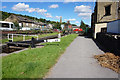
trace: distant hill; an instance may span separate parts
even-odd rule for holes
[[[25,17],[29,19],[36,20],[37,22],[41,22],[49,24],[50,22],[50,24],[54,24],[59,23],[59,22],[47,20],[42,18],[39,18],[39,19],[35,17],[30,17],[32,16],[18,14],[5,12],[3,11],[0,11],[1,12],[2,12],[2,19],[3,21],[7,18],[12,14],[17,15],[15,16],[20,16]],[[62,24],[68,24],[66,22],[62,22]],[[71,24],[75,26],[77,24]]]
[[[17,14],[5,12],[1,11],[0,12],[2,12],[2,19],[3,21],[7,18],[12,14],[17,15],[15,16],[20,16],[25,17],[29,19],[30,19],[43,22],[44,23],[57,23],[54,21],[52,21],[41,18],[39,20],[38,18],[25,15]]]

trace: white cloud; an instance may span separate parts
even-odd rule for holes
[[[49,13],[44,13],[45,17],[53,18],[51,17],[53,16]]]
[[[28,5],[24,3],[18,3],[18,4],[13,6],[12,9],[15,11],[24,11],[29,8],[29,5]]]
[[[63,19],[66,21],[75,21],[77,19]]]
[[[15,11],[21,11],[34,12],[43,13],[47,12],[47,10],[38,8],[30,8],[28,4],[23,3],[19,3],[15,5],[11,8]]]
[[[82,16],[90,16],[92,14],[90,13],[80,13],[77,15],[81,17]]]
[[[49,8],[58,8],[60,6],[57,4],[52,4],[54,5],[50,5]]]
[[[91,13],[79,13],[78,16],[83,18],[84,19],[89,19],[91,17]]]
[[[60,19],[61,16],[55,16],[56,19]]]
[[[80,5],[82,6],[77,6],[74,8],[74,12],[79,13],[91,13],[93,11],[89,8],[92,8],[90,6]]]
[[[80,1],[81,2],[83,0],[64,0],[64,2],[79,2]]]
[[[83,19],[90,19],[92,11],[90,6],[80,5],[81,6],[77,6],[74,8],[74,12],[77,13],[79,14],[77,15]]]
[[[44,13],[48,11],[44,9],[38,9],[37,12]]]
[[[81,22],[78,21],[75,22],[76,24]]]
[[[7,8],[7,6],[2,6],[2,8]]]
[[[65,3],[72,2],[95,2],[97,0],[64,0]]]
[[[28,8],[24,11],[33,12],[36,10],[33,8]]]
[[[51,14],[49,13],[47,13],[46,14],[47,10],[38,8],[32,8],[28,6],[30,5],[23,3],[19,3],[15,5],[11,8],[15,11],[26,11],[30,13],[33,12],[41,13],[40,14],[45,16],[46,17],[53,18]],[[59,16],[56,16],[57,19]]]

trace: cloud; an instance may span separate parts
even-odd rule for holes
[[[33,12],[36,10],[33,8],[28,8],[24,11]]]
[[[57,4],[52,4],[54,5],[50,5],[49,8],[58,8],[60,6]]]
[[[37,12],[44,13],[48,11],[44,9],[38,9]]]
[[[65,3],[70,2],[81,2],[83,0],[64,0],[64,2],[67,2]]]
[[[75,22],[76,24],[81,22],[78,21]]]
[[[12,9],[15,11],[24,11],[29,8],[29,5],[28,5],[24,3],[18,3],[18,4],[13,6]]]
[[[48,11],[47,10],[38,8],[30,8],[28,4],[23,3],[19,3],[15,5],[11,8],[15,11],[26,11],[31,13],[32,12],[44,13]]]
[[[83,18],[84,19],[89,19],[91,17],[91,13],[79,13],[78,16]]]
[[[80,5],[81,6],[77,6],[74,8],[74,12],[77,13],[79,14],[77,15],[83,19],[90,19],[92,11],[90,6]]]
[[[56,19],[60,19],[61,16],[55,16]]]
[[[52,18],[52,15],[49,13],[44,13],[43,15],[46,17]]]
[[[65,3],[72,2],[95,2],[97,0],[64,0]]]
[[[7,6],[2,6],[2,8],[7,8]]]
[[[77,6],[74,8],[74,12],[79,13],[91,13],[93,11],[89,8],[92,8],[90,6],[80,5],[82,6]]]
[[[19,3],[15,5],[11,8],[15,11],[26,11],[30,13],[33,12],[41,13],[40,14],[45,16],[46,17],[53,18],[51,14],[50,13],[46,13],[47,11],[48,10],[37,8],[33,8],[28,6],[30,5],[23,3]],[[57,19],[59,16],[56,16]]]
[[[84,16],[82,17],[88,16],[92,15],[90,14],[92,13],[79,13],[78,15],[79,17]]]
[[[75,21],[77,19],[64,19],[64,21]]]

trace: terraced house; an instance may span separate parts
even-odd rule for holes
[[[96,38],[96,33],[101,32],[117,33],[120,33],[120,1],[116,2],[101,2],[98,0],[97,0],[94,11],[94,13],[92,13],[91,25],[93,32],[93,37]]]
[[[20,27],[28,27],[32,29],[38,28],[36,29],[40,28],[38,29],[44,30],[45,29],[47,24],[41,22],[37,22],[33,20],[20,16],[12,15],[11,15],[6,19],[5,20],[5,21],[14,22],[14,23],[17,22],[18,23]]]

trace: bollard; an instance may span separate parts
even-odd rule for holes
[[[35,48],[36,47],[35,43],[36,39],[33,37],[32,36],[31,43],[31,48]]]

